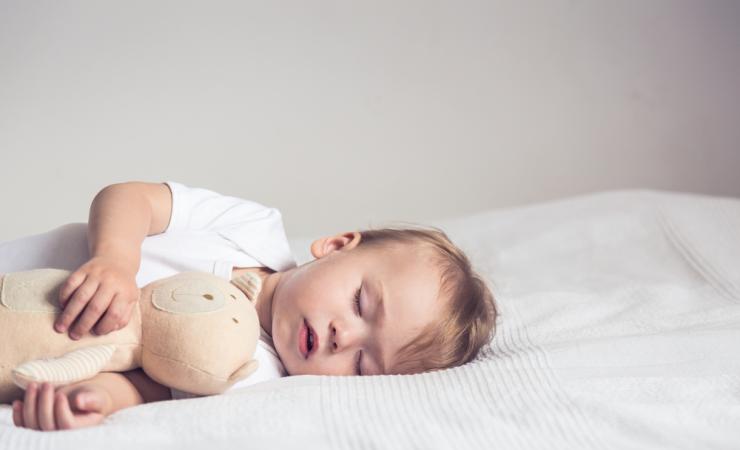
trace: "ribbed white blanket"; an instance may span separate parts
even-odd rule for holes
[[[740,200],[644,191],[625,191],[593,195],[529,207],[491,212],[438,223],[467,251],[481,272],[492,280],[501,313],[496,339],[477,361],[466,366],[437,373],[408,376],[354,377],[291,377],[260,384],[222,396],[147,404],[117,412],[100,427],[49,433],[13,428],[9,407],[0,408],[0,448],[38,449],[129,448],[276,448],[515,449],[740,449]],[[307,240],[295,240],[297,251],[306,246]]]

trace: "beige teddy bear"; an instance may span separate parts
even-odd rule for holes
[[[218,394],[255,371],[258,364],[254,356],[260,333],[259,322],[254,305],[262,283],[257,275],[248,272],[230,282],[209,273],[188,272],[155,281],[141,288],[140,298],[126,327],[102,336],[87,335],[76,341],[53,330],[53,323],[61,311],[58,302],[59,289],[72,272],[56,269],[39,269],[0,275],[0,404],[23,398],[23,391],[29,382],[50,382],[57,387],[90,378],[100,372],[122,372],[141,367],[152,379],[167,386],[200,395]]]

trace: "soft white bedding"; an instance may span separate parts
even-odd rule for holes
[[[358,377],[291,377],[259,384],[222,396],[155,403],[119,411],[99,427],[50,433],[13,428],[9,407],[0,408],[0,448],[38,449],[134,448],[494,448],[551,449],[654,448],[677,449],[740,448],[740,200],[644,191],[625,191],[598,194],[518,209],[496,211],[435,223],[445,229],[492,281],[501,313],[497,334],[490,348],[475,362],[461,368],[413,376]],[[293,240],[299,259],[306,260],[307,240]]]

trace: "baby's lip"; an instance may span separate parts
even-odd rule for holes
[[[308,325],[306,320],[304,318],[304,322],[301,325],[299,329],[298,336],[298,348],[299,352],[304,358],[304,359],[308,357],[308,351],[307,338],[309,331]]]

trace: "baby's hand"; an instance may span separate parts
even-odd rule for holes
[[[48,383],[43,383],[40,388],[34,382],[28,385],[23,402],[18,400],[13,402],[13,421],[16,426],[46,431],[78,428],[100,424],[110,412],[112,405],[112,399],[109,393],[103,388],[93,383],[72,385],[63,387],[56,390]]]
[[[107,257],[93,257],[70,275],[59,291],[59,303],[64,310],[55,323],[55,329],[63,334],[78,317],[77,321],[70,331],[70,337],[75,340],[81,338],[95,326],[95,334],[102,335],[124,327],[130,319],[132,308],[139,298],[140,291],[136,284],[135,273],[113,258]]]

